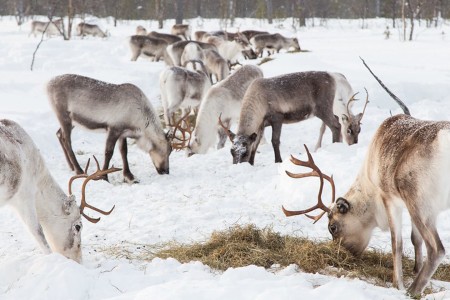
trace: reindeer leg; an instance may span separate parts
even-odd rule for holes
[[[109,128],[111,129],[108,130],[108,134],[106,142],[105,153],[104,157],[105,156],[103,168],[102,170],[107,170],[109,166],[109,164],[114,152],[114,148],[116,143],[120,136],[121,132],[117,130]],[[103,179],[107,181],[109,181],[107,175],[106,173],[105,175],[100,178]]]
[[[60,142],[61,142],[63,146],[63,150],[65,153],[66,157],[68,157],[70,162],[68,166],[78,174],[83,174],[84,172],[80,166],[73,151],[72,145],[71,142],[71,132],[73,127],[72,126],[71,122],[61,121],[63,122],[60,122],[62,125],[60,129],[61,131],[61,137]]]
[[[427,250],[427,257],[425,262],[412,284],[408,289],[409,294],[416,296],[420,295],[433,274],[444,257],[445,251],[437,231],[435,221],[436,220],[435,216],[426,216],[428,217],[421,216],[422,210],[417,210],[417,208],[408,207],[412,220],[423,239]]]
[[[260,128],[258,132],[257,137],[254,143],[254,147],[253,148],[249,159],[249,163],[253,166],[254,165],[254,161],[257,149],[260,143],[262,137],[264,133],[264,123]]]
[[[275,119],[277,120],[273,120],[271,124],[272,128],[272,140],[271,140],[275,156],[275,163],[281,163],[282,161],[279,147],[280,143],[280,139],[281,133],[282,124],[281,120]]]
[[[423,265],[423,259],[422,248],[423,240],[421,235],[413,221],[411,221],[412,226],[411,237],[412,244],[414,245],[415,255],[415,260],[414,273],[418,273],[422,267]]]
[[[322,141],[324,133],[326,129],[326,125],[322,120],[322,124],[320,129],[319,136],[317,143],[315,147],[315,151],[317,151],[321,146]]]
[[[399,289],[404,289],[403,281],[402,264],[402,237],[401,233],[402,225],[402,212],[401,208],[395,206],[388,198],[382,197],[383,202],[388,216],[388,220],[391,234],[391,239],[393,258],[393,263],[394,267],[393,274],[393,285]]]
[[[123,166],[123,172],[124,180],[129,183],[138,183],[139,181],[135,179],[134,175],[130,171],[128,162],[127,157],[127,142],[126,138],[119,138],[118,143],[119,141],[119,147],[122,158]]]
[[[39,246],[44,253],[45,254],[50,254],[52,251],[46,239],[42,228],[39,222],[37,215],[35,203],[36,200],[32,201],[33,205],[29,205],[17,204],[13,206],[17,210],[23,221],[26,225],[29,231],[33,236],[36,240]],[[26,195],[22,195],[19,199],[34,198],[30,193],[26,193]]]
[[[70,160],[69,156],[64,144],[64,139],[63,137],[61,128],[57,131],[56,135],[59,141],[62,148],[67,162],[71,170],[73,171],[75,170],[73,165],[71,161]]]

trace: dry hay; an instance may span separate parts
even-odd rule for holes
[[[392,254],[373,249],[365,251],[361,257],[355,257],[340,245],[330,241],[315,241],[301,237],[283,236],[275,232],[271,228],[259,229],[252,225],[245,226],[234,226],[225,231],[214,231],[209,240],[203,243],[183,244],[172,242],[159,246],[128,244],[128,249],[122,246],[102,250],[112,256],[149,261],[156,257],[163,258],[174,258],[183,263],[197,260],[214,269],[223,270],[251,265],[256,265],[268,269],[276,265],[284,267],[294,264],[298,265],[303,272],[317,273],[339,277],[343,276],[362,279],[383,287],[391,287],[393,269]],[[415,276],[413,273],[414,261],[407,257],[403,257],[403,269],[405,282],[411,282]],[[444,281],[450,281],[450,265],[442,263],[432,278]],[[137,250],[133,253],[132,247]],[[429,294],[432,290],[426,290]]]

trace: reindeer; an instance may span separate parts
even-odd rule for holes
[[[394,264],[393,282],[396,287],[403,290],[402,267],[402,208],[407,207],[411,219],[412,228],[411,237],[415,252],[415,262],[414,271],[418,274],[407,291],[413,296],[419,296],[422,292],[445,255],[445,251],[436,228],[437,215],[450,207],[450,190],[446,174],[450,168],[449,150],[450,146],[450,121],[427,121],[419,120],[403,114],[388,118],[380,125],[371,142],[362,167],[353,184],[344,196],[337,199],[336,203],[329,207],[320,204],[316,205],[329,215],[328,228],[333,238],[355,255],[360,255],[368,245],[374,228],[378,227],[384,230],[390,229]],[[285,211],[287,216],[307,213],[315,208],[302,211]],[[427,258],[423,264],[422,243],[426,242]],[[321,214],[313,219],[318,220]]]
[[[81,204],[79,208],[71,189],[71,184],[76,178],[72,177],[69,183],[69,196],[66,195],[51,175],[39,150],[30,137],[20,125],[11,120],[3,119],[0,123],[0,206],[7,204],[12,206],[17,212],[26,226],[37,242],[42,251],[46,254],[57,252],[80,263],[82,259],[81,245],[82,215],[89,221],[95,223],[101,219],[91,218],[84,213],[84,208],[90,208],[106,215],[110,214],[114,208],[114,206],[108,213],[86,203],[85,190],[86,184],[91,180],[97,180],[100,176],[120,170],[116,168],[96,172],[90,175],[85,174],[77,176],[77,178],[85,178],[82,188]]]
[[[202,42],[203,41],[203,37],[208,33],[205,31],[196,31],[194,34],[194,40],[198,42]]]
[[[242,31],[241,33],[246,36],[249,41],[251,40],[251,38],[257,35],[262,34],[269,34],[269,32],[265,31],[248,30],[244,30],[246,31]]]
[[[345,109],[346,103],[352,96],[352,90],[350,85],[342,74],[336,73],[311,71],[287,74],[271,78],[254,80],[244,95],[237,134],[227,130],[229,137],[233,144],[231,151],[234,163],[248,162],[253,165],[256,151],[263,133],[264,127],[270,125],[272,129],[272,144],[274,151],[276,163],[282,162],[279,147],[282,124],[298,122],[315,116],[322,120],[331,130],[333,142],[342,142],[342,136],[349,145],[357,143],[360,130],[360,121],[363,114],[350,118],[350,122],[342,122],[342,112],[347,113]]]
[[[216,78],[216,82],[222,81],[223,80],[228,76],[230,72],[229,68],[228,63],[216,50],[210,49],[205,49],[203,51],[205,67],[206,67],[207,71],[210,75],[212,81],[212,78],[213,74]]]
[[[125,181],[131,183],[139,182],[130,171],[127,158],[127,138],[134,138],[138,147],[149,154],[158,173],[159,174],[169,174],[169,157],[171,150],[169,138],[164,132],[156,112],[147,98],[139,88],[132,84],[113,84],[74,74],[67,74],[54,77],[48,82],[47,89],[50,104],[54,111],[61,126],[57,132],[57,136],[63,149],[67,161],[71,170],[81,175],[83,171],[78,163],[72,148],[71,137],[73,126],[78,124],[90,130],[101,129],[107,131],[107,135],[103,170],[107,170],[113,154],[115,145],[118,140],[123,163],[123,173]],[[103,178],[107,180],[107,175]]]
[[[281,49],[285,49],[287,50],[292,47],[297,51],[300,51],[301,49],[297,38],[287,38],[278,33],[274,34],[260,34],[256,35],[250,39],[250,43],[255,47],[255,51],[258,56],[262,57],[263,51],[265,49],[276,50],[278,54]]]
[[[164,40],[166,41],[168,45],[178,42],[182,40],[179,36],[171,34],[160,33],[155,31],[151,31],[147,36]]]
[[[222,149],[226,141],[227,133],[222,127],[229,128],[232,123],[237,122],[241,108],[241,102],[248,87],[256,78],[263,78],[262,70],[258,67],[253,65],[245,65],[227,78],[213,86],[207,93],[201,103],[196,122],[196,126],[193,132],[191,141],[186,152],[188,156],[195,154],[205,154],[215,141],[215,133],[219,134],[219,142],[216,149]],[[218,124],[219,117],[223,118],[224,123],[221,118]]]
[[[190,34],[191,30],[189,24],[175,24],[172,26],[171,33],[173,35],[178,35],[182,36],[185,40],[190,40]]]
[[[193,42],[189,43],[185,46],[181,56],[181,65],[185,66],[188,61],[202,61],[202,63],[205,59],[205,56],[202,50],[202,48],[196,43]]]
[[[131,61],[136,61],[138,57],[142,54],[149,56],[154,56],[154,61],[158,62],[162,56],[164,57],[168,44],[165,40],[157,38],[150,37],[148,36],[134,35],[130,37],[129,43],[132,54]]]
[[[99,26],[94,24],[90,24],[82,22],[78,24],[76,29],[77,31],[77,35],[83,37],[89,35],[91,35],[95,37],[98,36],[102,38],[108,37],[107,36],[107,34],[101,30]]]
[[[199,45],[202,49],[213,49],[217,51],[217,50],[216,46],[207,43],[192,41],[180,41],[173,44],[169,45],[168,45],[166,50],[164,53],[164,60],[168,66],[181,66],[181,56],[183,52],[186,45],[190,43],[195,43]]]
[[[249,43],[244,40],[237,38],[232,41],[225,40],[219,37],[211,36],[206,39],[206,42],[212,44],[216,46],[219,54],[231,64],[235,64],[242,55],[242,51],[251,49]]]
[[[47,22],[37,21],[33,20],[31,23],[31,31],[28,36],[32,34],[36,37],[37,33],[41,33],[45,31],[47,37],[51,37],[53,35],[61,35],[62,29],[62,25],[63,19],[59,19],[51,22]]]
[[[181,67],[172,67],[168,68],[161,73],[159,81],[160,85],[162,105],[164,110],[164,117],[166,126],[173,126],[174,122],[173,115],[180,107],[183,111],[189,108],[197,108],[200,104],[201,100],[211,86],[211,82],[208,74],[202,62],[200,61],[191,61],[188,63],[192,65],[193,70],[186,69]]]
[[[140,35],[145,36],[147,35],[147,30],[145,29],[146,28],[140,25],[139,24],[136,28],[136,35]]]

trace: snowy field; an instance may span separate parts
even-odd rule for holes
[[[253,167],[248,164],[232,165],[229,142],[224,149],[187,158],[183,152],[173,152],[170,158],[170,175],[158,176],[147,154],[130,145],[129,158],[131,171],[141,180],[139,184],[129,185],[122,182],[122,174],[112,174],[110,182],[93,182],[88,188],[88,201],[105,210],[115,204],[117,208],[96,225],[85,221],[82,234],[83,264],[78,264],[57,254],[43,255],[13,210],[6,206],[0,210],[0,299],[317,299],[407,299],[404,291],[377,287],[363,281],[303,273],[295,266],[272,272],[253,266],[217,272],[198,262],[182,264],[173,259],[155,259],[149,263],[108,256],[103,250],[113,247],[123,247],[131,251],[142,251],[141,244],[158,244],[174,240],[182,242],[207,240],[212,231],[226,229],[235,224],[254,224],[260,228],[270,226],[280,233],[329,240],[326,217],[314,225],[304,217],[286,218],[281,210],[281,204],[290,209],[298,209],[312,205],[317,199],[317,181],[290,179],[284,170],[296,170],[288,160],[290,154],[305,159],[303,143],[313,149],[318,136],[320,123],[317,118],[282,127],[281,150],[284,163],[275,164],[271,143],[260,145]],[[407,104],[413,116],[424,119],[449,120],[450,100],[450,25],[445,23],[435,28],[416,27],[415,42],[402,42],[399,37],[400,32],[394,29],[389,40],[385,40],[383,33],[390,20],[367,20],[368,29],[361,29],[361,21],[330,20],[325,25],[294,30],[288,21],[270,25],[258,20],[237,20],[229,30],[261,29],[298,37],[302,48],[311,52],[277,54],[273,61],[262,65],[265,77],[300,71],[319,70],[342,72],[364,99],[364,87],[368,89],[370,101],[363,120],[362,130],[358,145],[332,144],[329,129],[324,139],[324,147],[312,155],[325,173],[334,175],[338,195],[344,194],[353,181],[361,165],[371,138],[381,122],[392,114],[401,113],[399,108],[371,76],[359,60],[360,55],[392,91]],[[141,88],[155,107],[160,108],[158,76],[165,67],[164,62],[155,63],[145,59],[132,62],[127,40],[138,24],[155,31],[157,22],[120,22],[116,28],[108,19],[92,20],[112,34],[108,39],[87,38],[64,41],[60,38],[45,40],[37,54],[33,72],[29,71],[32,54],[40,38],[28,37],[29,23],[17,28],[13,18],[3,17],[0,21],[0,117],[15,120],[23,126],[35,141],[56,181],[65,189],[71,174],[55,134],[59,125],[49,105],[45,91],[45,83],[54,76],[66,73],[75,73],[114,83],[130,82]],[[73,133],[73,145],[81,166],[94,154],[102,160],[106,135],[76,128]],[[450,251],[450,212],[444,212],[439,217],[438,228],[445,247]],[[391,250],[389,233],[376,230],[369,246],[387,251]],[[413,257],[413,250],[410,240],[410,221],[404,212],[404,252]],[[450,284],[433,281],[433,288],[443,290],[427,297],[431,299],[450,298]],[[194,30],[220,30],[220,22],[191,20]],[[115,166],[122,166],[120,156],[117,150],[112,161]],[[363,100],[354,104],[353,113],[362,112]],[[270,142],[271,131],[269,127],[264,134]],[[328,200],[331,192],[326,189],[323,198]],[[166,21],[166,33],[173,23]]]

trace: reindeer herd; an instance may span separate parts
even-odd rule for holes
[[[297,39],[261,31],[249,30],[233,33],[222,31],[207,32],[198,31],[193,34],[195,41],[190,39],[191,34],[189,25],[175,25],[170,34],[150,32],[140,25],[129,41],[133,61],[142,55],[153,57],[154,61],[164,60],[167,67],[160,75],[159,83],[164,114],[164,126],[145,94],[133,84],[112,84],[79,75],[67,74],[54,77],[47,84],[48,99],[60,124],[57,135],[70,169],[75,173],[69,183],[69,196],[58,186],[48,170],[38,149],[26,132],[14,121],[0,120],[0,203],[14,206],[45,253],[58,252],[76,261],[81,262],[81,214],[93,223],[99,220],[86,216],[82,210],[87,207],[106,215],[112,211],[103,211],[86,203],[85,196],[86,183],[91,180],[108,180],[107,174],[121,170],[109,166],[117,141],[122,158],[124,182],[137,183],[138,179],[131,173],[127,158],[128,147],[127,139],[134,139],[138,148],[148,153],[158,174],[169,174],[169,157],[173,149],[185,149],[187,156],[207,153],[212,147],[223,148],[228,138],[231,142],[232,163],[254,163],[256,151],[268,125],[272,128],[272,143],[276,164],[283,160],[279,149],[282,124],[296,123],[316,116],[323,122],[315,149],[319,149],[326,126],[331,130],[333,142],[358,143],[363,115],[369,101],[367,92],[363,111],[355,115],[351,110],[356,94],[344,74],[321,71],[298,72],[265,79],[261,69],[251,63],[232,70],[243,57],[252,58],[283,49],[301,50]],[[294,164],[313,169],[308,173],[286,173],[293,178],[318,177],[321,183],[316,206],[298,211],[282,210],[288,216],[306,214],[318,208],[324,211],[317,216],[308,216],[316,221],[326,213],[328,217],[328,228],[333,238],[355,255],[360,255],[368,245],[374,228],[390,229],[394,264],[394,285],[403,290],[402,261],[401,213],[403,206],[407,208],[411,218],[412,230],[411,238],[414,245],[417,277],[407,291],[412,295],[420,295],[444,257],[445,251],[436,228],[436,221],[439,213],[450,206],[450,186],[447,182],[447,174],[450,169],[450,121],[422,121],[409,116],[409,111],[403,106],[405,113],[388,118],[382,123],[372,139],[366,158],[354,183],[346,194],[335,201],[334,178],[323,174],[306,146],[307,162],[291,157]],[[89,130],[103,129],[107,134],[103,167],[97,162],[97,171],[88,176],[88,165],[83,169],[78,163],[71,142],[71,132],[78,124]],[[77,205],[71,190],[72,180],[83,178],[81,206]],[[332,204],[328,207],[321,200],[324,180],[332,185]],[[32,21],[32,33],[41,32],[58,23],[46,24]],[[91,32],[92,28],[83,23],[78,26],[80,35]],[[193,112],[196,120],[193,129],[187,119]],[[427,257],[423,260],[422,243],[426,245]],[[230,128],[233,124],[237,126],[237,132],[233,133]],[[177,110],[183,111],[177,120]]]

